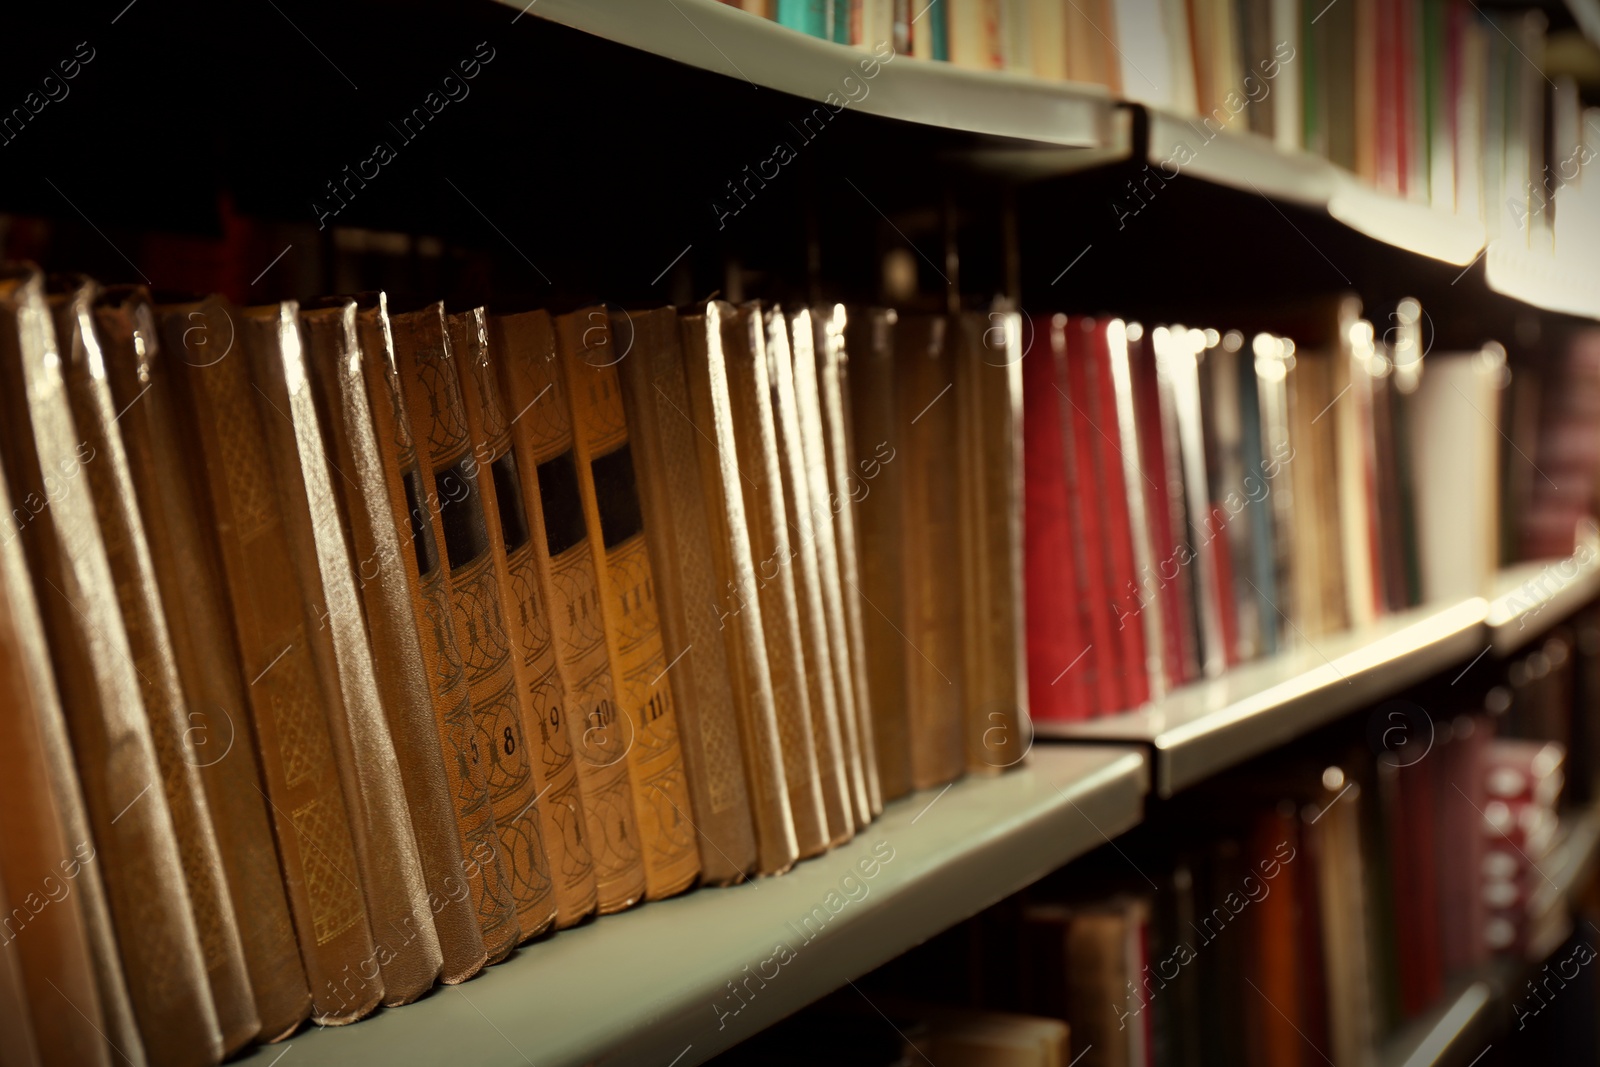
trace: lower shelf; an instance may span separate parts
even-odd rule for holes
[[[686,1067],[709,1058],[1137,824],[1149,782],[1144,753],[1114,746],[1038,746],[1024,766],[997,778],[970,778],[896,801],[856,839],[779,877],[725,889],[704,889],[557,934],[461,986],[440,988],[422,1001],[344,1028],[315,1030],[257,1050],[243,1062],[268,1067],[292,1044],[294,1067],[318,1064],[517,1065],[547,1067],[593,1063]]]

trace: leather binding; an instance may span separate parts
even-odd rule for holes
[[[803,540],[810,538],[816,556],[825,625],[830,647],[845,761],[857,830],[868,824],[876,814],[873,807],[874,790],[866,769],[866,759],[861,738],[868,713],[858,706],[857,668],[847,616],[835,516],[849,503],[847,496],[835,494],[830,487],[829,462],[822,417],[816,347],[819,339],[827,342],[807,309],[802,309],[790,318],[792,374],[785,376],[791,381],[799,434],[808,507],[797,523]],[[785,392],[780,378],[780,399]]]
[[[215,296],[194,304],[164,305],[158,309],[167,362],[182,400],[180,422],[187,428],[187,473],[210,503],[202,524],[215,532],[258,752],[291,911],[312,997],[311,1018],[320,1025],[343,1025],[365,1016],[381,1003],[383,994],[351,830],[310,640],[317,623],[297,582],[280,504],[277,500],[261,411],[243,347],[242,318],[228,302]]]
[[[829,831],[815,744],[796,588],[790,563],[793,553],[790,547],[765,352],[765,328],[760,305],[748,304],[722,316],[722,342],[741,491],[755,569],[755,589],[732,589],[725,610],[758,610],[761,616],[791,813],[801,859],[818,854],[829,847]]]
[[[0,1061],[15,1067],[37,1067],[42,1063],[35,1039],[18,953],[0,953]],[[10,895],[0,877],[0,913],[11,915],[13,908]],[[97,1063],[104,1063],[104,1043],[83,1050]],[[85,953],[81,965],[87,971]]]
[[[724,318],[734,313],[730,305],[713,301],[681,320],[687,401],[681,416],[693,426],[709,541],[713,556],[716,596],[702,608],[716,615],[729,673],[756,833],[758,874],[777,874],[789,868],[799,856],[791,810],[763,620],[756,599],[756,577],[742,489],[723,346]]]
[[[956,400],[946,394],[956,380],[953,352],[948,343],[948,319],[908,315],[898,323],[895,342],[896,446],[903,449],[902,528],[904,535],[901,554],[906,645],[906,701],[909,711],[912,786],[918,790],[944,784],[960,776],[965,766],[961,585],[948,573],[952,563],[960,559],[960,519],[955,485],[958,456]]]
[[[488,782],[489,755],[478,742],[447,569],[442,551],[445,535],[429,457],[419,454],[398,373],[393,333],[384,295],[362,299],[357,316],[362,365],[376,437],[381,451],[390,506],[403,543],[401,557],[411,596],[424,669],[432,702],[432,722],[438,739],[460,837],[459,871],[465,890],[451,893],[452,902],[469,901],[482,943],[485,963],[501,960],[513,950],[521,933],[506,876]],[[452,981],[448,956],[443,980]]]
[[[243,309],[239,331],[258,397],[268,457],[274,472],[289,554],[304,602],[317,617],[307,632],[345,799],[387,1006],[409,1003],[434,986],[443,962],[397,759],[380,697],[352,562],[309,381],[296,303],[288,302]]]
[[[963,555],[965,680],[966,684],[965,757],[967,770],[995,774],[1022,763],[1031,742],[1027,714],[1022,588],[1021,318],[1014,312],[1002,311],[988,315],[964,314],[957,319],[956,402],[962,454],[956,471],[964,521]]]
[[[866,309],[848,319],[846,347],[851,354],[849,425],[855,464],[851,492],[858,535],[858,596],[878,781],[885,803],[911,792],[911,741],[906,692],[907,656],[914,654],[905,646],[903,582],[897,559],[902,541],[901,504],[904,465],[896,423],[896,396],[894,386],[894,345],[898,316],[892,309]]]
[[[567,729],[575,754],[584,823],[594,864],[598,913],[610,915],[642,900],[646,886],[639,832],[622,731],[607,726],[614,721],[615,693],[599,600],[598,579],[577,484],[570,406],[556,351],[554,325],[546,311],[490,317],[491,338],[509,406],[513,409],[512,435],[533,533],[533,548],[555,638],[558,670],[568,693]]]
[[[291,916],[266,797],[260,790],[261,767],[247,716],[249,703],[213,540],[202,528],[200,516],[208,505],[187,471],[186,445],[181,440],[168,354],[159,339],[153,306],[142,286],[108,290],[95,305],[94,314],[133,488],[138,503],[187,714],[183,735],[205,788],[263,1040],[277,1040],[295,1029],[311,1010],[311,996]],[[191,336],[200,352],[207,351],[202,334]]]
[[[97,869],[102,872],[129,996],[145,1052],[153,1063],[216,1064],[222,1055],[223,1043],[181,865],[181,859],[137,675],[91,493],[76,477],[97,458],[74,426],[61,369],[61,361],[38,273],[27,266],[0,271],[0,383],[6,411],[0,420],[7,477],[17,500],[42,502],[19,536],[40,596],[38,604],[88,812]]]
[[[822,457],[824,481],[814,486],[814,495],[825,494],[831,505],[840,602],[850,666],[849,678],[855,711],[855,728],[870,816],[875,817],[882,812],[883,800],[878,772],[860,593],[859,550],[856,533],[854,484],[851,477],[856,464],[848,416],[850,410],[845,331],[847,320],[843,304],[830,308],[820,307],[809,313],[813,322],[815,375],[802,374],[798,362],[803,356],[797,343],[797,395],[805,407],[809,380],[816,379],[819,440],[815,447]]]
[[[27,1021],[33,1047],[44,1062],[109,1067],[116,1049],[127,1050],[129,1063],[145,1063],[113,938],[85,810],[19,534],[32,519],[28,501],[11,495],[4,471],[0,475],[0,680],[0,754],[0,866],[15,897],[0,918],[0,954],[15,965],[28,989],[56,987],[61,993],[26,998]],[[120,998],[115,1013],[106,1004]]]
[[[260,1029],[232,901],[229,897],[217,838],[197,766],[198,757],[186,742],[191,725],[156,584],[151,554],[137,506],[129,465],[91,309],[99,289],[92,281],[74,282],[72,291],[50,297],[70,407],[79,438],[99,460],[85,464],[86,485],[100,521],[101,534],[155,750],[201,948],[226,1057],[256,1037]]]
[[[402,542],[390,496],[390,482],[375,428],[365,377],[355,301],[343,300],[331,307],[300,311],[305,358],[323,432],[334,493],[340,498],[375,671],[378,696],[393,746],[426,889],[431,923],[441,950],[440,980],[459,983],[481,969],[487,957],[476,914],[466,903],[460,865],[462,842],[434,718],[427,662],[423,657],[403,554],[411,548]]]
[[[536,747],[529,755],[557,911],[556,927],[570,927],[595,911],[597,893],[593,861],[586,837],[576,764],[562,712],[569,703],[565,685],[557,670],[549,601],[541,592],[518,460],[512,449],[511,420],[490,353],[487,314],[480,308],[447,317],[460,380],[468,432],[481,470],[480,487],[495,569],[510,625],[524,734]]]
[[[866,814],[865,782],[858,774],[852,783],[841,720],[854,717],[853,707],[841,704],[840,670],[848,670],[848,663],[837,664],[835,653],[844,651],[842,645],[836,648],[825,612],[809,481],[795,394],[788,319],[780,306],[763,312],[766,334],[765,359],[788,551],[778,562],[794,585],[808,704],[830,849],[852,838],[858,821],[854,784],[859,784],[861,812]]]
[[[703,882],[720,885],[741,881],[757,869],[757,841],[751,796],[747,786],[730,665],[719,608],[721,596],[699,467],[696,427],[689,421],[691,404],[675,310],[666,308],[612,317],[613,335],[633,338],[631,354],[619,364],[624,404],[639,477],[640,502],[649,539],[665,653],[673,666],[669,672],[695,819]]]
[[[557,319],[558,348],[572,413],[575,464],[590,548],[594,556],[619,716],[601,728],[622,730],[627,740],[627,762],[639,824],[647,899],[659,899],[687,889],[701,872],[671,688],[665,678],[672,665],[665,659],[647,540],[641,516],[616,363],[619,358],[604,308],[587,308]]]
[[[500,851],[498,856],[515,908],[522,941],[540,934],[555,922],[556,906],[537,802],[537,788],[523,729],[520,695],[485,508],[483,458],[473,451],[461,394],[460,379],[441,303],[391,318],[392,330],[403,393],[408,403],[420,462],[432,478],[424,477],[425,495],[437,504],[443,526],[442,563],[448,581],[474,719],[473,743],[487,759],[486,773]]]
[[[1293,608],[1289,609],[1297,640],[1304,641],[1344,630],[1348,624],[1341,521],[1338,511],[1338,419],[1328,412],[1338,393],[1336,360],[1330,353],[1305,346],[1298,349],[1286,375],[1289,435],[1294,451],[1293,539],[1295,568],[1291,571]],[[1459,462],[1459,453],[1454,453],[1452,462]]]

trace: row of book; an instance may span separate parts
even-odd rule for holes
[[[1365,727],[1366,743],[1331,739],[1277,754],[1212,783],[1119,842],[1069,866],[858,982],[860,990],[753,1039],[714,1063],[773,1062],[936,1063],[937,1035],[915,1029],[928,1001],[961,1004],[948,1015],[964,1022],[975,1005],[1000,1016],[1018,1048],[1038,1016],[1068,1023],[1069,1062],[1085,1067],[1177,1067],[1226,1062],[1270,1066],[1388,1062],[1377,1051],[1493,968],[1514,975],[1495,1014],[1514,1032],[1550,1027],[1562,1001],[1592,1028],[1592,1001],[1563,991],[1594,956],[1592,930],[1574,927],[1568,902],[1550,881],[1567,763],[1561,742],[1526,736],[1538,727],[1594,716],[1597,648],[1575,636],[1597,625],[1592,607],[1499,671],[1504,674],[1467,697],[1445,679],[1357,714],[1352,733]],[[1024,1053],[977,1062],[1049,1063]],[[804,1044],[812,1058],[783,1059],[781,1049]],[[1458,1050],[1464,1062],[1483,1051],[1482,1043]],[[903,1040],[861,998],[893,1020]],[[1341,755],[1330,763],[1324,753],[1331,742]]]
[[[392,314],[383,296],[236,308],[220,298],[156,305],[141,287],[110,289],[17,265],[0,275],[0,435],[6,527],[0,557],[0,680],[6,687],[0,893],[0,1026],[20,1062],[211,1064],[254,1041],[284,1038],[305,1021],[340,1025],[470,977],[536,936],[690,888],[775,874],[847,840],[908,791],[1018,764],[1028,745],[1022,656],[1018,316],[914,319],[711,303],[685,311],[446,312],[442,304]]]
[[[1541,11],[1483,11],[1466,0],[1361,0],[1333,5],[1306,0],[796,0],[725,0],[803,32],[872,50],[889,42],[899,53],[962,65],[1100,85],[1125,98],[1196,118],[1196,134],[1206,143],[1222,130],[1248,131],[1323,156],[1383,190],[1487,223],[1490,233],[1541,251],[1586,252],[1596,193],[1581,193],[1580,172],[1600,151],[1590,111],[1583,110],[1574,76],[1544,71],[1546,20]],[[1164,162],[1174,176],[1190,160],[1177,153]]]
[[[1226,669],[1420,604],[1489,595],[1500,563],[1500,408],[1506,369],[1503,349],[1426,353],[1420,305],[1403,300],[1382,337],[1361,315],[1360,301],[1348,296],[1289,313],[1288,334],[1225,332],[1073,316],[1034,317],[1023,365],[1028,664],[1032,714],[1040,720],[1072,719],[1133,709],[1173,688]]]

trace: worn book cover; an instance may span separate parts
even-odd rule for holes
[[[338,476],[331,480],[350,542],[357,584],[373,658],[380,701],[391,737],[426,886],[432,924],[441,949],[441,981],[459,982],[483,967],[486,952],[476,914],[460,899],[462,842],[434,716],[427,662],[422,652],[404,557],[412,527],[397,525],[383,452],[379,445],[364,372],[355,301],[341,300],[326,308],[300,310],[306,363],[321,422],[329,466]]]
[[[357,315],[362,374],[367,387],[376,438],[382,455],[389,504],[402,545],[401,559],[411,598],[424,669],[432,702],[432,724],[437,736],[460,837],[460,889],[449,895],[450,907],[465,906],[473,913],[487,961],[500,960],[516,946],[520,931],[495,822],[488,775],[491,755],[478,741],[448,572],[441,548],[447,542],[429,458],[419,454],[396,363],[394,337],[385,296],[363,297]],[[452,980],[448,960],[443,981]]]
[[[38,272],[26,266],[0,271],[0,373],[6,410],[2,428],[7,479],[18,499],[40,505],[18,536],[39,596],[37,601],[88,813],[97,868],[102,873],[129,996],[146,1053],[154,1063],[209,1064],[219,1061],[224,1046],[189,897],[160,767],[92,495],[80,478],[97,457],[75,426],[63,378],[60,354]]]
[[[485,762],[500,855],[471,862],[500,862],[516,908],[521,940],[546,930],[556,919],[556,906],[540,816],[535,775],[529,759],[512,647],[485,509],[483,484],[492,477],[474,450],[466,420],[459,374],[441,303],[391,318],[399,372],[423,469],[425,494],[439,511],[443,529],[443,560],[474,720],[473,744]]]
[[[539,810],[557,907],[557,927],[570,927],[595,911],[597,896],[593,857],[586,837],[576,761],[562,714],[569,702],[565,682],[558,672],[551,603],[541,592],[532,532],[516,455],[512,448],[512,415],[505,403],[495,363],[501,355],[490,351],[487,313],[481,308],[447,317],[460,376],[467,427],[481,471],[486,467],[489,477],[479,477],[486,522],[513,645],[525,736],[534,747],[527,756],[540,800]]]
[[[512,436],[532,529],[532,547],[555,638],[558,670],[569,695],[565,721],[574,752],[588,845],[594,864],[598,912],[608,915],[641,901],[646,889],[638,820],[628,771],[626,737],[616,726],[616,698],[599,598],[598,578],[577,481],[571,411],[557,353],[553,320],[544,311],[490,317],[490,330],[505,396],[512,411]]]
[[[588,308],[557,319],[558,348],[571,409],[578,486],[599,581],[600,601],[618,704],[615,726],[627,740],[627,759],[640,830],[648,899],[659,899],[689,888],[701,871],[671,686],[665,678],[672,666],[664,655],[654,581],[616,366],[625,353],[612,335],[605,308]]]

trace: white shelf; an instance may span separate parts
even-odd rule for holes
[[[1473,597],[1445,607],[1424,607],[1386,618],[1369,629],[1326,637],[1287,653],[1237,667],[1219,677],[1186,686],[1136,711],[1073,723],[1037,723],[1040,737],[1146,744],[1153,749],[1154,790],[1165,798],[1229,767],[1277,747],[1336,718],[1470,658],[1484,648],[1485,600]]]
[[[1096,746],[1038,746],[1022,768],[995,778],[972,778],[896,801],[855,840],[784,875],[727,889],[704,889],[596,921],[526,947],[512,959],[459,986],[437,989],[422,1001],[343,1028],[312,1031],[255,1051],[243,1062],[266,1067],[293,1045],[285,1066],[372,1064],[433,1066],[456,1064],[555,1067],[593,1063],[688,1067],[714,1055],[1139,823],[1148,784],[1145,756],[1138,750]],[[867,892],[838,910],[809,943],[795,932],[805,916],[852,874]],[[738,1007],[726,984],[747,974],[764,967],[768,979],[739,1014],[721,1018],[715,1006]],[[856,867],[882,841],[894,856],[867,880]],[[779,943],[793,947],[795,957],[784,964],[765,964]]]
[[[1487,620],[1491,641],[1497,655],[1508,655],[1540,636],[1600,594],[1600,549],[1585,545],[1576,556],[1564,559],[1519,564],[1502,572],[1497,578],[1494,598],[1490,603]]]
[[[707,71],[729,76],[757,89],[771,89],[821,103],[831,93],[846,98],[845,78],[852,78],[849,94],[866,94],[848,108],[873,115],[947,129],[1071,148],[1101,148],[1112,134],[1112,98],[1102,87],[1043,80],[1022,75],[962,69],[947,63],[897,56],[868,81],[858,67],[869,51],[814,38],[716,0],[536,0],[500,0],[504,6]]]
[[[1596,278],[1592,266],[1577,267],[1560,261],[1550,254],[1540,254],[1503,239],[1490,241],[1484,256],[1486,283],[1491,290],[1540,309],[1600,320],[1600,279]]]

